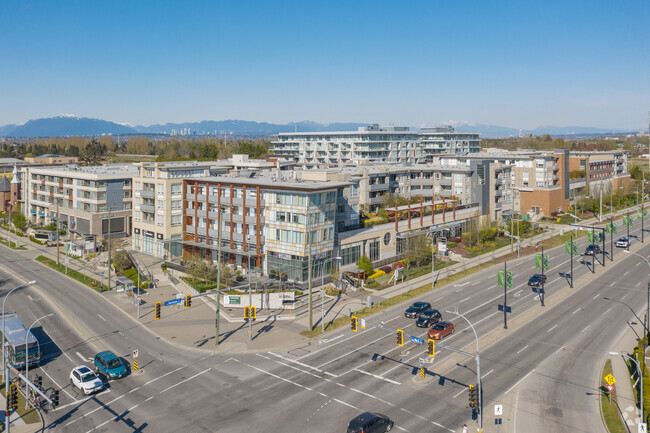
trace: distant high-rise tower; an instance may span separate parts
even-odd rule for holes
[[[521,129],[519,129],[519,137],[522,138],[523,136],[523,130]]]

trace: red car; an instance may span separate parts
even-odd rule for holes
[[[453,324],[449,322],[439,322],[432,327],[427,333],[427,337],[435,340],[439,340],[455,332],[455,329]]]

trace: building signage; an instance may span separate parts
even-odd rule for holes
[[[142,230],[143,235],[148,237],[152,237],[152,239],[155,235],[155,233],[151,231],[147,230]]]
[[[160,240],[164,239],[163,238],[163,234],[161,233],[156,233],[156,238]]]
[[[224,299],[225,303],[229,305],[240,305],[241,303],[241,296],[227,295],[223,297],[225,298]]]
[[[138,228],[134,228],[134,233],[139,235],[140,233],[140,229]]]

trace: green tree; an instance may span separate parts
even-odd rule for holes
[[[82,160],[91,165],[98,165],[100,162],[102,157],[106,152],[105,146],[102,146],[97,140],[93,138],[84,148],[82,154]]]
[[[121,274],[126,270],[133,266],[133,265],[129,256],[126,252],[117,248],[114,245],[111,252],[111,260],[117,272]]]
[[[362,270],[369,274],[373,271],[373,265],[371,260],[365,255],[361,256],[357,263],[357,267]]]
[[[430,259],[431,255],[431,245],[429,239],[424,235],[417,236],[413,236],[409,237],[406,243],[406,258],[407,268],[414,264],[417,268],[423,263]]]
[[[20,205],[19,204],[13,212],[12,217],[12,219],[14,227],[20,230],[24,230],[27,226],[27,221],[26,217],[22,213]]]
[[[187,272],[191,275],[193,279],[203,281],[212,282],[216,281],[217,275],[217,265],[203,260],[199,257],[195,257],[185,262],[185,268]],[[222,274],[222,280],[224,280],[223,273]]]

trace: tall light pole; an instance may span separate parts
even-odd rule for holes
[[[111,256],[111,237],[112,239],[111,232],[111,211],[109,207],[108,230],[108,265],[107,290],[111,291],[110,290],[111,278],[111,267],[112,263]],[[100,281],[100,292],[102,292],[103,291],[102,286]]]
[[[647,301],[648,301],[646,313],[645,335],[646,336],[649,334],[648,329],[650,318],[650,277],[649,277],[647,289]],[[650,261],[646,258],[640,254],[632,252],[625,248],[624,253],[631,254],[639,257],[647,263],[650,269]],[[644,352],[645,354],[646,339],[644,337]],[[645,363],[645,355],[644,357],[644,365]]]
[[[25,401],[26,399],[25,409],[29,409],[29,360],[28,353],[29,355],[28,340],[28,336],[33,326],[41,320],[45,318],[54,316],[56,313],[50,313],[35,320],[30,326],[26,332],[25,337],[25,362],[26,372],[25,376],[27,380],[25,384]]]
[[[138,264],[136,262],[133,257],[128,250],[122,249],[116,249],[116,251],[119,251],[124,252],[128,255],[135,266],[136,267],[137,277],[137,318],[140,319],[140,272]]]
[[[447,311],[445,313],[454,314],[464,319],[469,325],[473,331],[475,336],[476,344],[476,353],[475,357],[477,368],[477,384],[479,391],[478,395],[479,411],[478,415],[479,431],[482,432],[482,417],[483,413],[482,402],[482,391],[480,369],[480,361],[479,340],[475,328],[469,320],[463,315],[457,312],[453,311]]]
[[[640,403],[639,405],[641,422],[644,422],[643,411],[644,402],[643,397],[643,374],[637,359],[631,357],[629,354],[617,352],[609,352],[609,354],[614,356],[619,355],[623,356],[627,358],[635,364],[637,369],[637,374],[639,375],[640,387]]]
[[[313,309],[312,286],[312,265],[311,242],[311,215],[310,208],[311,210],[310,194],[307,194],[307,243],[308,265],[308,292],[309,324],[309,330],[311,331],[313,328]]]
[[[332,261],[332,260],[336,260],[337,262],[343,258],[341,257],[332,257],[326,260],[325,260],[321,266],[321,322],[321,329],[323,333],[325,329],[324,320],[325,315],[324,312],[324,270],[325,264]]]
[[[5,306],[7,298],[11,293],[20,288],[35,284],[36,283],[35,279],[29,282],[18,286],[8,292],[5,296],[3,301],[2,312],[2,365],[3,377],[5,380],[7,376],[6,371],[6,367],[5,352],[4,350],[6,338],[5,337]]]
[[[246,251],[248,254],[247,260],[248,258],[248,279],[249,303],[249,307],[252,307],[252,297],[251,274],[250,259],[251,257],[248,251],[248,244],[250,240],[250,235],[246,235]],[[250,312],[248,321],[249,323],[249,342],[253,341],[252,340],[252,320]],[[252,308],[248,310],[252,312]]]
[[[444,228],[439,230],[433,231],[431,233],[431,238],[432,242],[431,247],[432,252],[431,256],[432,260],[432,268],[431,266],[432,272],[431,270],[432,276],[432,289],[436,288],[435,287],[435,259],[434,244],[436,237],[437,233],[444,232],[450,230],[449,228]]]

